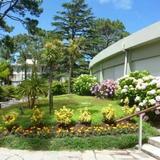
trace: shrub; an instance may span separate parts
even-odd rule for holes
[[[7,114],[4,116],[2,118],[5,126],[8,127],[12,126],[15,122],[17,118],[17,113],[13,112],[8,114]]]
[[[149,82],[153,80],[154,78],[153,76],[149,75],[149,73],[145,71],[134,71],[136,72],[131,72],[130,74],[119,79],[118,84],[119,82],[119,87],[117,93],[117,94],[121,100],[121,102],[123,105],[127,105],[132,106],[135,104],[138,104],[139,106],[139,103],[136,103],[142,101],[139,99],[144,99],[146,96],[146,92],[152,88],[149,87],[147,88]]]
[[[19,98],[17,94],[17,87],[10,85],[3,85],[5,86],[1,86],[0,89],[0,99],[1,101],[5,101],[9,100],[13,98]]]
[[[122,109],[125,115],[127,116],[135,113],[136,109],[136,106],[131,107],[127,106],[124,106]]]
[[[76,94],[81,95],[91,95],[91,90],[90,92],[91,87],[97,83],[96,77],[94,77],[90,75],[83,75],[79,76],[79,77],[75,79],[73,86],[73,89]]]
[[[35,108],[34,106],[33,111],[31,118],[31,121],[36,124],[42,123],[41,122],[43,118],[43,112],[41,110],[36,107]]]
[[[79,121],[83,124],[90,124],[92,119],[91,117],[91,113],[89,112],[87,108],[85,108],[85,109],[81,111],[81,113],[79,117]]]
[[[121,100],[121,102],[123,105],[127,105],[131,107],[134,105],[136,105],[138,106],[140,110],[142,110],[149,107],[160,103],[160,79],[159,77],[155,77],[151,75],[148,74],[148,72],[137,71],[132,73],[131,73],[127,76],[124,77],[119,80],[119,88],[117,92],[118,95]],[[151,112],[146,114],[144,118],[145,118],[146,120],[150,118],[146,116],[148,115],[152,115]],[[155,114],[159,115],[160,114],[159,110],[156,110],[154,116]],[[151,116],[150,117],[151,119]]]
[[[72,120],[73,112],[72,110],[67,108],[64,106],[63,105],[63,109],[62,107],[58,112],[56,109],[55,114],[56,121],[59,125],[66,126],[70,124]]]
[[[115,110],[110,106],[111,107],[107,107],[102,109],[103,121],[108,124],[111,124],[115,122]]]
[[[116,87],[117,86],[115,81],[111,80],[106,80],[102,82],[102,83],[94,85],[91,89],[91,93],[100,98],[109,98],[107,97],[111,98],[114,97],[115,93]]]
[[[68,84],[64,83],[58,81],[54,81],[52,84],[52,91],[53,95],[60,95],[68,93],[67,92],[67,85]]]

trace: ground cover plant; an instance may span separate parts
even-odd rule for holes
[[[62,117],[68,116],[72,120],[67,120],[67,124],[63,123],[63,119],[60,118],[60,122],[56,120],[56,116],[53,114],[49,115],[47,107],[47,100],[43,98],[37,103],[37,107],[32,110],[24,106],[24,114],[21,114],[21,112],[17,106],[0,110],[0,114],[1,122],[4,122],[0,128],[0,146],[7,147],[26,149],[39,149],[48,150],[75,149],[79,150],[88,149],[94,149],[117,148],[125,148],[132,147],[137,144],[137,127],[136,123],[130,123],[128,122],[120,124],[110,124],[103,123],[104,118],[102,112],[105,109],[112,106],[115,112],[115,116],[111,116],[116,118],[121,117],[125,114],[122,109],[119,105],[118,101],[114,100],[97,99],[97,98],[89,96],[64,95],[54,97],[55,101],[55,105],[54,106],[58,113],[62,109]],[[149,125],[144,122],[144,140],[146,140],[148,136],[153,135],[157,135],[156,130]],[[8,115],[9,118],[3,119],[1,118]],[[9,121],[8,125],[6,125],[4,121]],[[16,113],[16,115],[12,117],[12,113]],[[65,112],[68,108],[67,115]],[[87,115],[85,119],[83,115]],[[110,116],[105,116],[106,118],[110,117]],[[124,143],[121,142],[123,138]]]

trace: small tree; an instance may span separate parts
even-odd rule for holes
[[[19,85],[18,91],[19,95],[23,96],[24,97],[26,96],[28,100],[28,107],[32,109],[34,107],[37,96],[44,94],[44,95],[48,94],[46,92],[46,86],[43,80],[37,77],[32,77],[31,79],[25,80]]]
[[[49,83],[48,95],[49,99],[48,102],[49,100],[49,110],[50,114],[51,114],[53,106],[53,96],[51,88],[52,86],[53,76],[53,72],[57,69],[58,65],[58,61],[61,57],[63,52],[63,46],[61,41],[57,39],[53,39],[55,40],[46,43],[44,47],[45,50],[43,56],[44,59],[47,64],[49,75],[48,81]]]

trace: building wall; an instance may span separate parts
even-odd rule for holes
[[[144,46],[139,47],[137,48],[129,49],[127,52],[127,59],[128,59],[126,67],[128,67],[126,69],[127,73],[137,70],[146,70],[150,72],[152,74],[156,76],[160,76],[160,40],[158,41],[150,43],[152,44],[147,44]],[[125,53],[123,52],[121,52],[116,55],[112,57],[106,59],[93,66],[91,70],[92,74],[96,76],[100,82],[106,79],[113,79],[115,80],[123,76],[124,74]]]

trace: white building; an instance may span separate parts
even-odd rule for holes
[[[15,64],[12,64],[13,71],[12,75],[11,80],[12,85],[16,85],[20,84],[21,81],[25,80],[25,73],[23,68],[22,70],[22,65],[18,63],[13,63]],[[32,69],[33,61],[32,59],[28,59],[26,60],[27,68],[27,77],[30,77],[32,73]]]
[[[160,22],[158,22],[141,30],[132,34],[125,38],[120,40],[102,51],[92,59],[89,66],[91,71],[92,75],[94,75],[99,79],[97,80],[102,81],[106,79],[114,79],[114,80],[132,71],[139,70],[146,70],[150,72],[152,74],[156,76],[160,76]]]

